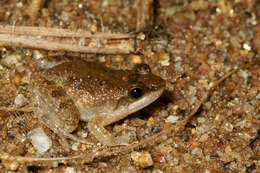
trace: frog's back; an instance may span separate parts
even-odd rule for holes
[[[127,75],[127,72],[122,70],[116,70],[110,69],[100,63],[94,62],[88,62],[81,60],[71,62],[67,62],[54,67],[44,72],[44,75],[47,79],[55,81],[59,85],[66,89],[68,89],[72,92],[71,95],[75,95],[77,97],[78,94],[88,94],[95,98],[90,98],[88,99],[103,100],[105,96],[107,99],[111,99],[115,97],[121,97],[123,93],[123,90],[127,87],[127,83],[122,83],[122,78]]]
[[[97,111],[101,111],[105,112],[107,108],[105,107],[112,107],[117,104],[119,99],[125,96],[125,90],[128,86],[127,82],[122,82],[122,78],[128,73],[122,70],[115,70],[107,68],[103,64],[94,62],[88,62],[80,60],[75,61],[63,63],[45,71],[42,74],[49,80],[54,81],[66,91],[68,95],[70,95],[78,107],[83,120],[89,120],[94,116]]]

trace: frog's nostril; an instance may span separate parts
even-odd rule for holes
[[[150,69],[149,65],[145,64],[139,64],[135,66],[135,70],[138,74],[142,74],[142,75],[151,73],[151,69]]]

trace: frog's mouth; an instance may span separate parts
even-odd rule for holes
[[[153,102],[161,96],[165,88],[163,87],[155,91],[149,92],[148,94],[144,94],[143,96],[136,100],[127,104],[124,104],[118,105],[116,109],[115,108],[113,112],[112,111],[113,117],[105,124],[108,125],[119,120],[124,118],[128,115],[137,111],[147,106]]]
[[[128,105],[128,114],[134,113],[135,112],[147,106],[153,102],[161,96],[164,90],[164,88],[160,88],[162,89],[159,89],[155,91],[151,92],[148,94],[146,94],[139,99],[133,102]]]

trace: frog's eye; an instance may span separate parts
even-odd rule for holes
[[[142,96],[143,94],[143,90],[141,88],[135,87],[136,88],[132,88],[130,91],[130,94],[132,97],[136,99]]]

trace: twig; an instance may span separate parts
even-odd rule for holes
[[[33,25],[35,21],[39,14],[39,11],[43,6],[45,2],[45,0],[31,0],[31,2],[26,11],[29,16],[30,16],[32,23]]]
[[[154,5],[153,7],[154,3],[153,0],[137,0],[137,7],[138,5],[137,11],[137,15],[136,30],[137,32],[142,31],[147,27],[149,26],[153,26],[154,22]]]
[[[7,107],[2,107],[4,106],[0,107],[0,111],[13,112],[32,112],[33,111],[32,107],[25,107],[21,108]]]
[[[92,46],[86,46],[81,43],[85,44],[85,40],[80,40],[77,42],[72,43],[73,39],[72,41],[71,39],[69,43],[67,43],[63,40],[59,41],[49,40],[46,38],[39,38],[31,36],[20,36],[9,34],[0,34],[0,46],[8,46],[25,47],[48,50],[56,50],[56,51],[60,50],[76,52],[106,54],[128,54],[134,52],[135,52],[135,45],[134,40],[120,40],[117,44],[117,42],[112,42],[109,44],[103,45],[99,44],[95,44],[96,47]]]
[[[11,25],[4,26],[0,25],[0,34],[11,34],[20,35],[39,36],[59,37],[68,37],[75,38],[79,37],[84,38],[106,39],[113,39],[117,40],[124,39],[128,39],[135,38],[135,34],[121,33],[115,33],[101,32],[93,33],[82,30],[73,31],[68,29],[54,28],[41,27],[21,26],[9,26]]]

